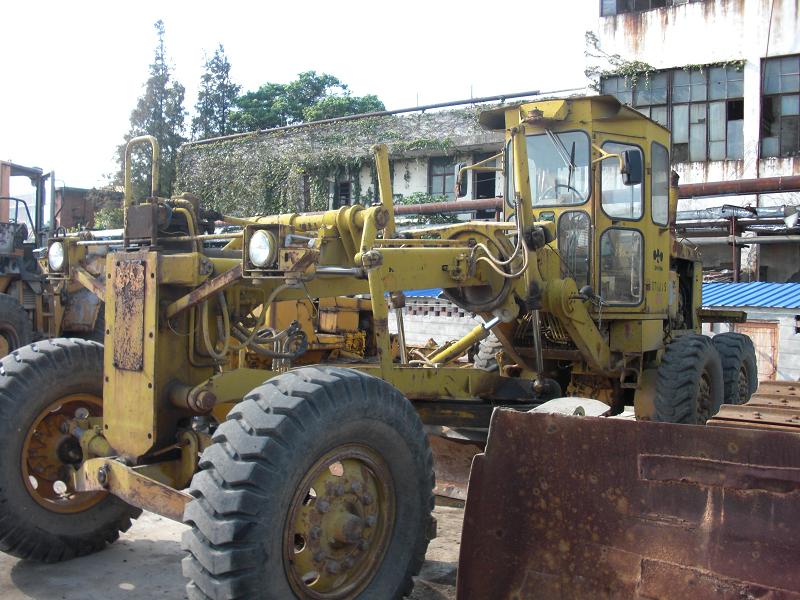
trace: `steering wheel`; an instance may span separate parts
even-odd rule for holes
[[[582,202],[580,203],[585,202],[586,198],[582,195],[580,191],[568,184],[556,183],[548,188],[541,194],[540,198],[541,200],[548,199],[548,194],[552,192],[553,194],[552,199],[558,199],[556,192],[558,188],[565,188],[573,192]]]

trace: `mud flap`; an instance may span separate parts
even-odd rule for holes
[[[783,431],[678,425],[604,418],[522,413],[499,409],[493,413],[486,452],[475,457],[470,477],[458,573],[457,596],[460,600],[544,598],[734,598],[761,597],[800,598],[800,435]]]

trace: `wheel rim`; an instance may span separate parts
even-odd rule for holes
[[[5,356],[20,346],[19,341],[19,337],[15,329],[6,325],[0,325],[0,357]]]
[[[341,446],[329,452],[316,462],[303,479],[294,496],[289,512],[283,540],[285,566],[291,586],[300,597],[329,600],[352,597],[361,592],[372,579],[381,563],[391,538],[395,515],[395,497],[393,481],[385,461],[371,448],[350,444]]]
[[[698,415],[698,420],[700,424],[706,423],[711,416],[711,384],[707,373],[703,373],[700,379],[696,399],[696,403]]]
[[[744,404],[748,400],[750,393],[750,389],[749,380],[746,367],[744,365],[740,368],[738,380],[738,389],[737,404]]]
[[[69,471],[82,462],[83,458],[78,439],[68,433],[62,433],[62,425],[74,417],[79,409],[86,409],[91,417],[102,416],[102,401],[99,397],[89,394],[75,394],[63,397],[50,404],[39,413],[26,434],[21,457],[21,472],[28,492],[37,503],[51,511],[62,513],[74,513],[88,509],[104,497],[106,492],[75,492],[69,489]]]

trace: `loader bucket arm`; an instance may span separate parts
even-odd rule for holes
[[[521,413],[498,409],[493,413],[486,453],[475,457],[471,473],[459,561],[457,596],[460,600],[487,598],[633,598],[800,597],[800,572],[797,568],[800,538],[800,435],[787,431],[665,424],[608,418]]]

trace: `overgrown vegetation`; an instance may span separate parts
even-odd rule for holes
[[[179,191],[190,191],[200,196],[207,205],[227,214],[273,214],[286,211],[322,210],[328,208],[333,185],[340,181],[350,181],[352,200],[365,204],[376,199],[376,177],[371,148],[374,143],[387,143],[392,156],[453,155],[457,147],[478,135],[489,136],[478,123],[475,109],[464,109],[443,113],[417,114],[403,117],[395,116],[368,117],[356,120],[257,133],[234,138],[184,146],[179,157]]]

